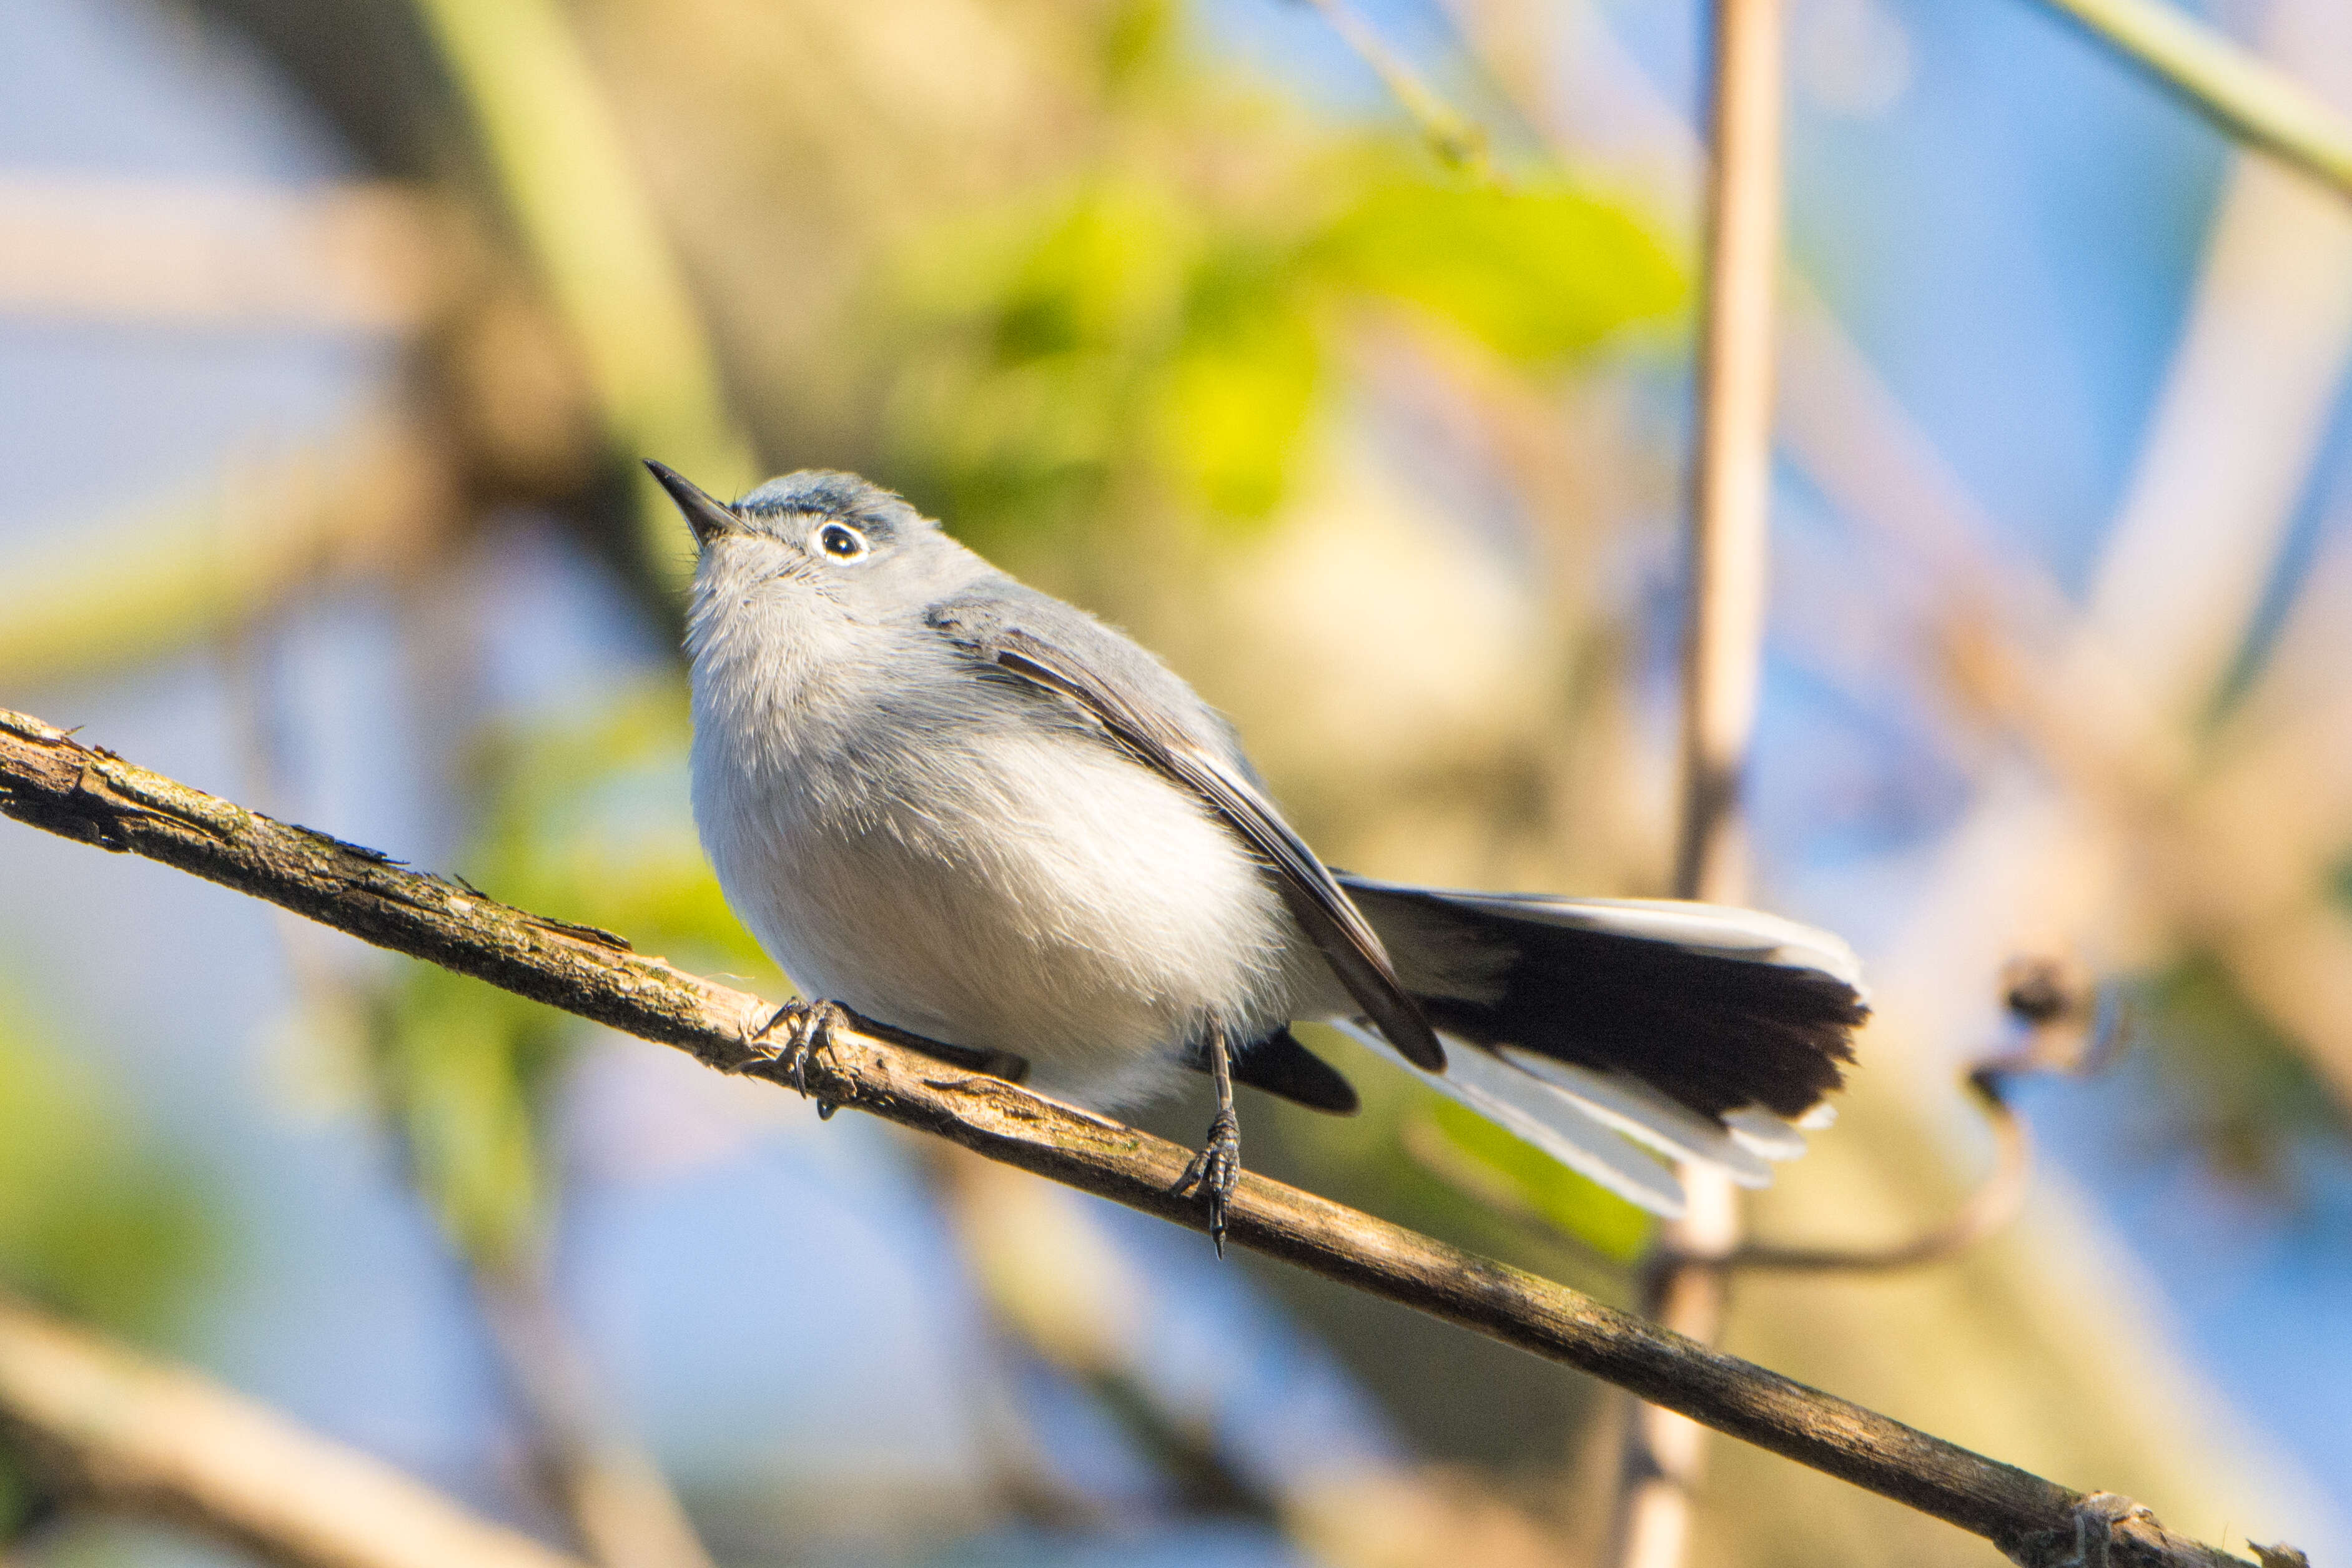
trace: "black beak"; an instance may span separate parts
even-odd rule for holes
[[[732,508],[720,503],[671,468],[656,461],[646,458],[646,465],[666,490],[683,515],[700,547],[706,548],[719,534],[740,530],[742,523]]]

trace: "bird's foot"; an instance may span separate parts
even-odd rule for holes
[[[745,1042],[759,1057],[764,1072],[781,1067],[791,1086],[805,1097],[809,1092],[806,1081],[807,1065],[815,1051],[830,1050],[833,1030],[848,1025],[846,1010],[830,1000],[793,1000],[784,1004]],[[837,1107],[820,1097],[816,1106],[820,1119],[828,1119]],[[772,1043],[771,1039],[781,1028],[785,1038],[781,1045]]]
[[[1230,1109],[1221,1109],[1213,1120],[1202,1146],[1170,1191],[1178,1197],[1195,1190],[1206,1203],[1209,1215],[1209,1232],[1221,1258],[1228,1205],[1237,1186],[1241,1168],[1240,1144],[1237,1119]]]

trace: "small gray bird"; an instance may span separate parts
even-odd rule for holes
[[[1294,1019],[1329,1019],[1588,1177],[1662,1215],[1679,1213],[1684,1195],[1665,1156],[1711,1162],[1758,1186],[1823,1116],[1866,1009],[1853,953],[1837,938],[1767,915],[1695,904],[1439,891],[1336,873],[1319,862],[1271,803],[1230,725],[1163,664],[1115,630],[998,570],[897,496],[848,474],[803,470],[724,506],[660,463],[647,464],[684,513],[700,549],[687,625],[693,700],[692,791],[698,830],[732,907],[802,991],[931,1042],[957,1059],[1008,1065],[1041,1091],[1103,1110],[1129,1107],[1165,1091],[1188,1068],[1213,1077],[1219,1109],[1178,1191],[1198,1191],[1219,1244],[1240,1163],[1233,1080],[1329,1112],[1355,1109],[1350,1084],[1291,1035]]]

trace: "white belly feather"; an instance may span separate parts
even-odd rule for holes
[[[1213,1010],[1245,1042],[1286,1020],[1302,942],[1278,894],[1234,835],[1189,793],[1108,747],[1076,743],[1067,732],[991,730],[977,737],[931,737],[922,755],[866,759],[865,777],[814,779],[746,767],[698,738],[695,812],[730,904],[805,995],[837,1000],[866,1015],[936,1040],[1029,1058],[1037,1088],[1106,1108],[1134,1103],[1163,1086]]]

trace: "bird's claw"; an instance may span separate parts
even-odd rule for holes
[[[758,1054],[764,1068],[782,1066],[793,1089],[808,1096],[806,1071],[810,1059],[818,1051],[830,1050],[833,1030],[846,1025],[846,1014],[839,1005],[824,999],[807,1001],[796,999],[783,1004],[745,1043]],[[820,1098],[818,1108],[822,1119],[830,1116],[835,1105]],[[782,1047],[770,1044],[769,1038],[782,1027],[786,1030]]]
[[[1236,1188],[1241,1168],[1238,1121],[1231,1112],[1221,1110],[1213,1121],[1203,1145],[1170,1191],[1175,1197],[1196,1191],[1208,1207],[1209,1232],[1220,1258],[1223,1254],[1228,1205]]]

